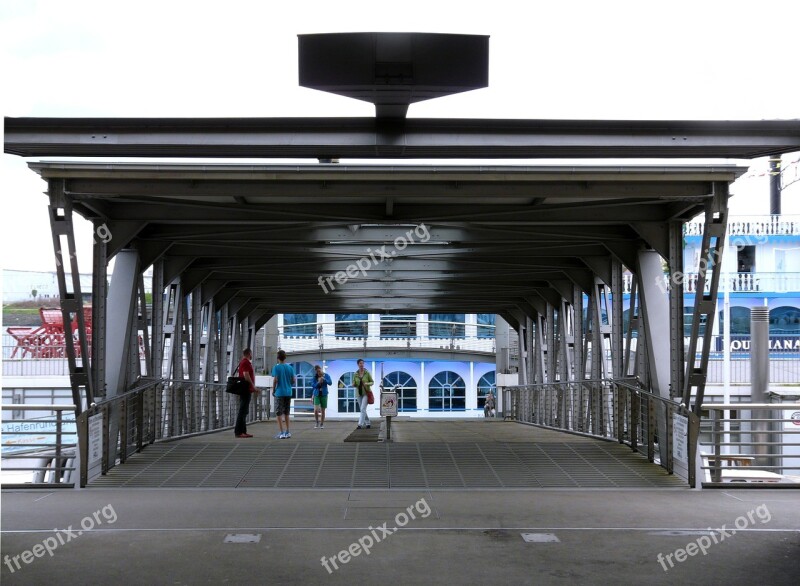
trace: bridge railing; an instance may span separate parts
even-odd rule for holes
[[[116,465],[124,463],[130,454],[141,451],[147,444],[202,434],[233,427],[239,408],[239,397],[225,392],[225,384],[183,380],[142,379],[134,388],[124,394],[93,404],[77,418],[81,450],[81,487],[85,486],[92,478],[105,473]],[[267,420],[270,413],[270,393],[264,388],[251,399],[248,421]]]
[[[648,391],[635,379],[608,380],[561,382],[503,388],[501,409],[505,419],[583,435],[617,441],[646,456],[650,462],[658,463],[670,473],[674,473],[688,482],[690,486],[695,487],[695,454],[700,420],[676,401],[662,398]],[[676,428],[680,435],[674,436]]]
[[[730,487],[731,483],[758,483],[763,485],[800,483],[800,403],[754,403],[710,404],[704,403],[701,408],[710,415],[701,424],[700,447],[704,474],[703,485]]]

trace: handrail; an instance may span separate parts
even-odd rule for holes
[[[700,420],[683,405],[673,400],[650,393],[637,379],[624,379],[593,379],[506,387],[502,389],[501,409],[505,419],[598,438],[613,440],[630,446],[632,450],[645,454],[650,462],[657,462],[671,474],[676,472],[694,488],[696,480],[695,474],[696,441]],[[676,429],[682,435],[675,438]],[[674,457],[677,451],[683,459]]]
[[[75,405],[17,404],[5,404],[1,406],[3,414],[7,411],[43,411],[55,413],[55,420],[29,419],[3,419],[2,423],[4,428],[15,423],[27,426],[41,427],[45,423],[45,429],[32,430],[24,429],[3,429],[3,449],[16,446],[8,436],[29,436],[55,436],[54,443],[26,442],[18,444],[25,453],[2,453],[2,460],[17,460],[38,459],[38,466],[25,465],[9,467],[6,463],[2,467],[6,471],[34,472],[33,482],[17,483],[3,483],[3,488],[36,488],[73,487],[72,476],[75,470],[74,461],[76,444],[63,441],[75,434],[65,431],[65,425],[74,425],[75,421],[69,418],[75,411]],[[55,429],[49,431],[46,424],[55,424]]]
[[[703,470],[707,471],[704,485],[709,486],[730,486],[730,482],[738,480],[744,482],[747,476],[761,470],[759,482],[800,482],[800,476],[793,480],[787,478],[786,471],[800,471],[800,455],[784,448],[800,447],[800,426],[793,428],[798,423],[795,419],[776,416],[775,411],[800,411],[800,403],[704,403],[701,408],[710,413],[701,430],[703,437],[700,446],[705,448]],[[766,416],[755,416],[740,418],[724,417],[724,411],[735,410],[739,412],[767,412]],[[747,469],[726,467],[721,464],[724,460],[746,462]],[[798,441],[787,441],[786,435]]]
[[[148,444],[217,431],[233,426],[239,407],[238,396],[226,393],[224,383],[170,379],[140,379],[132,389],[122,394],[92,404],[77,418],[81,450],[81,487],[99,474],[104,474],[118,463],[124,463],[130,453],[141,451]],[[269,419],[270,397],[268,391],[256,394],[250,405],[249,421]]]

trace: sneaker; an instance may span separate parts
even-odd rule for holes
[[[315,424],[314,428],[317,429],[320,427],[318,423],[315,423]]]
[[[324,424],[322,424],[321,426],[320,424],[320,429],[324,429]]]
[[[369,429],[372,427],[370,426],[372,425],[368,424],[366,426],[367,429]]]
[[[362,426],[361,425],[357,425],[357,428],[355,429],[362,429]]]
[[[287,431],[284,435],[284,439],[287,439],[292,437],[291,433]]]
[[[286,432],[281,432],[275,436],[274,435],[274,439],[284,439],[284,433]]]

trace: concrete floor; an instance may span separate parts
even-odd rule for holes
[[[96,483],[84,490],[3,490],[0,576],[3,584],[351,584],[385,582],[396,584],[686,584],[797,584],[800,573],[800,489],[691,490],[687,488],[413,488],[367,489],[246,488],[237,482],[234,487],[105,487]],[[321,432],[298,422],[291,440],[270,440],[274,424],[252,425],[253,440],[236,440],[230,432],[164,444],[179,449],[268,450],[294,444],[293,449],[339,446],[354,425],[346,421]],[[445,448],[472,443],[482,447],[549,445],[588,446],[609,443],[549,432],[530,438],[543,431],[511,423],[477,421],[446,436],[459,439]],[[398,431],[398,440],[406,432],[420,443],[398,441],[394,446],[442,445],[435,437],[447,427],[435,422]],[[387,448],[386,444],[346,444],[355,447]],[[190,477],[191,459],[179,466]],[[225,458],[217,472],[225,477]],[[503,440],[475,439],[484,434]]]
[[[392,423],[392,442],[344,443],[356,424],[349,421],[328,421],[324,429],[314,429],[313,420],[291,422],[292,439],[284,440],[273,439],[278,430],[275,421],[249,425],[253,438],[238,439],[229,431],[152,445],[91,483],[91,487],[228,488],[431,489],[452,488],[686,488],[686,483],[621,444],[498,420],[417,420],[404,418]],[[376,419],[373,432],[382,424]]]

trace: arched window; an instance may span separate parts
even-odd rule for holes
[[[485,405],[486,395],[491,391],[494,396],[497,397],[496,386],[496,375],[495,371],[491,371],[481,377],[478,382],[477,388],[478,408],[483,409]]]
[[[295,368],[296,378],[296,382],[295,386],[296,392],[295,398],[311,398],[313,393],[314,369],[310,363],[306,362],[299,362],[291,364]]]
[[[395,390],[398,394],[398,411],[417,411],[417,384],[414,378],[410,375],[401,371],[394,371],[383,377],[383,386],[384,390]]]
[[[769,334],[791,334],[796,335],[800,330],[800,309],[790,306],[781,306],[769,311]]]
[[[338,411],[341,413],[356,413],[360,412],[360,407],[353,382],[354,372],[349,372],[342,375],[338,382]]]
[[[444,371],[434,376],[431,380],[429,387],[429,407],[431,411],[443,411],[464,410],[466,405],[465,394],[466,388],[463,379],[457,374],[451,371]]]

